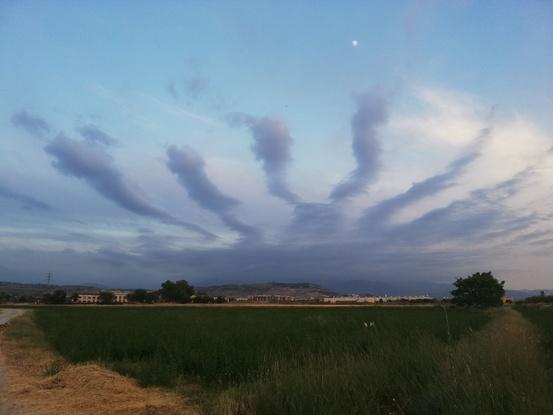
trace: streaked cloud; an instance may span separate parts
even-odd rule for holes
[[[24,209],[28,209],[49,210],[53,208],[49,204],[42,201],[33,196],[17,191],[15,191],[0,183],[0,197],[7,199],[13,200],[19,202]]]
[[[170,146],[167,150],[167,168],[177,176],[180,184],[186,189],[189,196],[203,208],[212,212],[217,215],[226,226],[240,234],[242,238],[258,240],[260,236],[260,231],[240,221],[231,211],[241,203],[237,199],[223,194],[209,178],[205,171],[205,162],[201,156],[190,148],[184,147],[179,149],[175,146]]]
[[[106,152],[105,148],[94,143],[72,139],[60,134],[45,147],[45,151],[54,157],[53,166],[62,174],[84,180],[90,187],[103,196],[125,209],[138,215],[154,218],[166,223],[180,226],[208,238],[212,238],[216,236],[201,227],[178,219],[149,203],[140,193],[136,186],[132,186],[116,165],[113,157]]]
[[[247,114],[239,113],[229,116],[229,121],[231,125],[242,125],[249,128],[253,141],[251,149],[257,160],[261,162],[265,173],[267,186],[270,193],[290,204],[296,204],[301,201],[300,197],[290,190],[288,182],[287,172],[289,164],[292,160],[291,151],[293,140],[286,125],[281,121],[267,117],[258,118]]]
[[[356,95],[355,100],[357,105],[357,109],[351,121],[352,139],[352,150],[357,166],[349,175],[349,176],[335,187],[330,194],[330,198],[334,200],[340,200],[349,198],[365,191],[367,185],[377,177],[379,167],[379,158],[381,151],[381,145],[380,140],[377,134],[377,129],[388,120],[388,115],[387,104],[384,98],[374,91]]]
[[[77,130],[81,136],[90,141],[105,145],[112,145],[117,141],[113,137],[98,127],[94,124],[87,124],[77,128]]]

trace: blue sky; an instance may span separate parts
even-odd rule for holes
[[[0,194],[0,278],[33,282],[52,270],[60,282],[97,282],[111,285],[154,286],[169,275],[188,278],[199,284],[213,281],[370,279],[447,281],[473,271],[492,269],[514,287],[550,287],[550,200],[553,134],[553,4],[548,1],[458,1],[290,2],[74,2],[0,1]]]

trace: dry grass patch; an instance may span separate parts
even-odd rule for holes
[[[0,348],[5,367],[5,374],[7,382],[5,393],[4,412],[15,415],[145,415],[190,415],[199,413],[194,407],[177,395],[158,388],[140,388],[135,381],[95,364],[71,365],[54,353],[46,349],[42,333],[36,328],[29,313],[16,319],[0,339]]]

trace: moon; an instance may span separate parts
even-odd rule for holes
[[[354,39],[353,41],[352,39],[352,43],[351,41],[353,47],[355,48],[356,47],[359,45],[358,41]]]

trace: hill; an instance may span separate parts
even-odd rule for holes
[[[301,299],[320,298],[335,295],[333,291],[324,288],[319,285],[311,283],[289,283],[270,282],[266,283],[236,284],[217,285],[202,287],[197,287],[197,291],[213,296],[238,297],[246,297],[252,295],[279,295],[290,296]]]
[[[95,289],[95,287],[82,285],[51,285],[43,284],[23,283],[0,281],[0,293],[5,293],[17,297],[39,297],[48,292],[58,289],[64,289],[69,295],[75,291]]]

